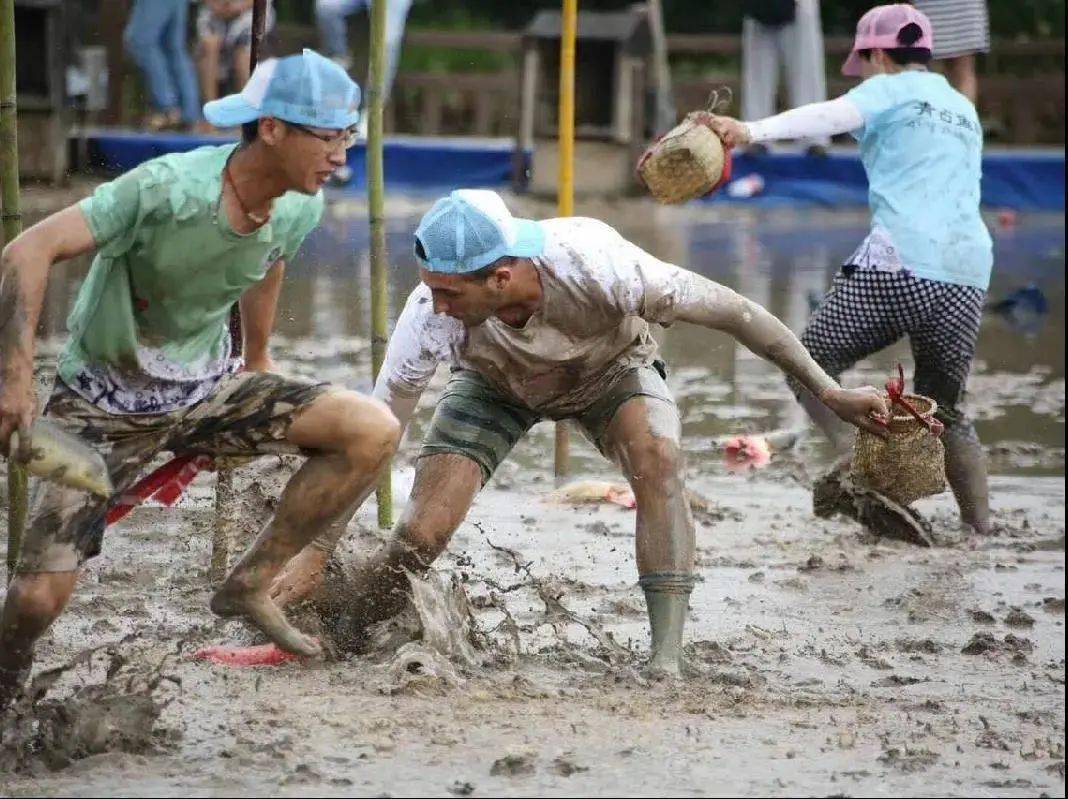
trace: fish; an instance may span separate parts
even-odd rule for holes
[[[107,466],[102,456],[76,435],[68,432],[46,419],[36,419],[31,430],[30,458],[23,465],[30,474],[70,487],[84,490],[106,499],[112,496],[114,488]],[[16,431],[12,436],[10,450],[13,454],[19,450],[18,435]]]

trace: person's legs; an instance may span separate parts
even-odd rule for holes
[[[152,104],[158,112],[176,112],[179,108],[179,97],[166,56],[162,48],[164,34],[183,0],[136,0],[124,33],[124,42],[127,52],[143,72]]]
[[[791,106],[795,107],[826,101],[825,55],[818,0],[800,0],[797,5],[796,19],[783,29],[784,59],[789,89]],[[830,144],[829,136],[802,141],[802,145],[826,147]]]
[[[0,713],[12,701],[31,666],[35,642],[61,613],[73,591],[83,562],[100,553],[105,524],[106,500],[81,491],[40,480],[34,493],[29,521],[16,570],[8,588],[0,620]],[[118,495],[131,485],[145,464],[162,448],[159,442],[166,437],[167,415],[128,417],[104,414],[58,381],[44,413],[50,420],[89,443],[103,455]]]
[[[272,442],[307,453],[309,457],[285,487],[274,516],[212,598],[212,610],[222,616],[243,616],[284,649],[304,655],[319,654],[318,644],[292,627],[268,594],[273,579],[292,557],[371,491],[379,473],[394,452],[399,434],[398,422],[381,402],[349,391],[327,390],[270,374],[237,375],[201,409],[189,415],[184,423],[189,431],[173,448],[201,449],[222,454],[271,451]]]
[[[418,459],[411,498],[389,541],[356,569],[345,590],[316,597],[325,617],[333,618],[339,638],[358,646],[367,626],[390,617],[403,608],[409,590],[404,570],[420,573],[443,551],[455,529],[462,522],[476,494],[523,435],[540,418],[537,413],[514,403],[474,371],[455,371],[438,403]],[[340,599],[344,606],[338,607],[334,599]]]
[[[249,46],[238,46],[233,49],[232,54],[232,73],[234,80],[234,90],[238,91],[245,86],[249,79],[251,74],[251,69],[250,58],[251,50]]]
[[[365,4],[367,0],[316,0],[315,9],[315,16],[319,34],[320,46],[324,55],[334,59],[346,59],[351,61],[348,44],[347,17],[354,13]]]
[[[207,7],[203,7],[198,15],[197,22],[198,43],[197,48],[197,69],[202,97],[205,103],[217,99],[219,95],[219,67],[224,35],[219,29],[219,25]]]
[[[603,437],[603,447],[621,467],[634,492],[637,506],[636,533],[636,555],[639,580],[645,594],[651,631],[650,671],[680,674],[683,632],[693,580],[695,546],[693,521],[686,495],[683,473],[683,457],[680,444],[681,428],[677,409],[673,403],[655,397],[639,396],[626,401],[616,412]]]
[[[316,605],[340,644],[346,649],[359,649],[369,626],[392,617],[404,609],[410,595],[407,573],[423,574],[445,549],[453,534],[465,517],[482,484],[482,472],[478,464],[465,455],[449,453],[427,455],[418,459],[413,487],[408,503],[389,540],[353,569],[346,577],[340,590],[335,586],[314,596]]]
[[[960,409],[975,349],[986,294],[980,289],[949,284],[935,284],[944,299],[923,326],[911,332],[910,340],[916,365],[915,383],[916,393],[933,398],[938,404],[937,417],[946,425],[943,437],[946,462],[946,476],[960,509],[962,521],[979,534],[989,534],[990,520],[986,456],[972,423]]]
[[[906,309],[899,307],[894,295],[898,273],[879,272],[872,269],[855,269],[849,274],[845,268],[835,276],[831,288],[813,313],[800,337],[801,342],[824,371],[836,380],[858,361],[892,344],[904,335],[906,327],[902,314]],[[794,380],[788,379],[788,383],[810,417],[825,434],[839,453],[845,453],[852,445],[854,431],[813,395]]]
[[[946,69],[951,84],[974,104],[977,102],[978,92],[978,80],[976,72],[975,55],[970,53],[946,59]]]
[[[64,609],[74,589],[79,571],[74,570],[58,572],[36,572],[17,574],[9,583],[3,609],[0,613],[0,713],[4,712],[15,696],[32,663],[34,644]]]
[[[757,120],[770,116],[774,113],[776,91],[778,80],[779,62],[775,31],[748,17],[743,20],[742,71],[742,95],[741,100],[742,118],[746,120]]]
[[[179,3],[162,36],[162,49],[167,60],[177,94],[183,122],[188,125],[194,125],[201,116],[197,86],[197,78],[193,63],[189,55],[186,42],[188,11],[188,4],[184,1]]]
[[[384,90],[384,99],[388,102],[399,63],[407,17],[413,0],[388,0],[387,9],[386,32],[386,60]]]

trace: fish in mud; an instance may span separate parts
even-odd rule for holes
[[[37,419],[32,427],[30,457],[24,465],[29,473],[70,487],[82,489],[108,499],[115,491],[103,457],[82,440],[45,419]],[[12,435],[11,452],[17,452],[18,446],[17,432]]]

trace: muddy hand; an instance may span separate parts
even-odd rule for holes
[[[820,395],[820,400],[843,420],[877,436],[884,438],[888,435],[887,424],[891,413],[886,396],[873,387],[868,386],[855,389],[844,389],[837,387],[829,389]]]
[[[32,377],[25,387],[21,385],[22,381],[10,380],[7,385],[0,381],[0,455],[12,457],[22,463],[28,462],[32,455],[32,439],[31,430],[36,408],[35,401],[31,387]],[[12,442],[12,435],[17,432],[18,452],[8,452]]]
[[[748,127],[737,119],[709,114],[706,123],[720,138],[726,146],[732,148],[746,145],[751,141]]]

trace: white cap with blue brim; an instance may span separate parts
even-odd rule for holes
[[[545,245],[544,228],[536,221],[513,217],[498,194],[490,190],[461,189],[439,199],[423,217],[415,233],[417,257],[425,268],[435,273],[460,274],[477,271],[504,257],[536,257],[542,255]]]
[[[355,125],[359,120],[360,88],[338,64],[310,49],[304,49],[302,54],[264,60],[258,64],[242,91],[204,104],[204,116],[212,124],[219,127],[230,127],[268,117],[319,128],[341,130]]]

